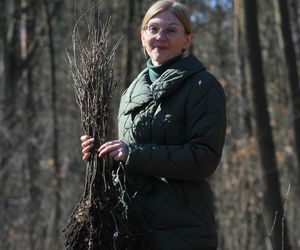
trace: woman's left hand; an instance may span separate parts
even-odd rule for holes
[[[126,143],[124,141],[120,140],[113,140],[115,141],[111,141],[107,142],[100,146],[100,147],[98,150],[99,154],[98,155],[99,157],[103,157],[106,154],[108,154],[110,158],[111,158],[116,161],[121,161],[126,162],[128,155],[128,147]]]

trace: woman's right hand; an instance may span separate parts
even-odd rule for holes
[[[92,138],[92,137],[88,135],[84,135],[80,137],[80,139],[82,143],[82,145],[81,143],[83,157],[81,158],[84,160],[89,160],[91,155],[91,150],[94,146],[94,138]]]

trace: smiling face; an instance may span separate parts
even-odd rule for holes
[[[164,11],[159,13],[148,21],[147,28],[141,31],[141,38],[143,45],[152,61],[153,65],[160,65],[182,54],[184,50],[188,49],[192,41],[192,34],[186,34],[185,30],[182,24],[176,16],[172,12],[168,11]]]

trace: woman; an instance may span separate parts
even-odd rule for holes
[[[143,20],[141,28],[141,37],[142,43],[149,57],[146,68],[137,77],[123,94],[120,103],[118,122],[119,130],[119,140],[110,141],[102,145],[99,149],[99,158],[107,154],[116,161],[123,161],[128,188],[132,196],[128,205],[129,218],[137,223],[133,228],[138,232],[143,232],[149,239],[148,246],[152,249],[174,250],[211,249],[217,249],[217,236],[214,218],[213,196],[206,180],[215,170],[220,160],[224,143],[226,124],[225,95],[223,89],[214,76],[207,72],[201,62],[192,55],[184,55],[191,44],[193,37],[189,15],[184,5],[172,0],[162,0],[154,3],[147,12]],[[81,137],[82,145],[83,159],[88,160],[90,156],[90,150],[93,146],[94,139],[86,135]]]

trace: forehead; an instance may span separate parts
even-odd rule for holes
[[[172,25],[170,24],[177,25],[182,25],[178,18],[170,11],[165,11],[161,12],[156,15],[149,20],[148,24],[157,24]]]

